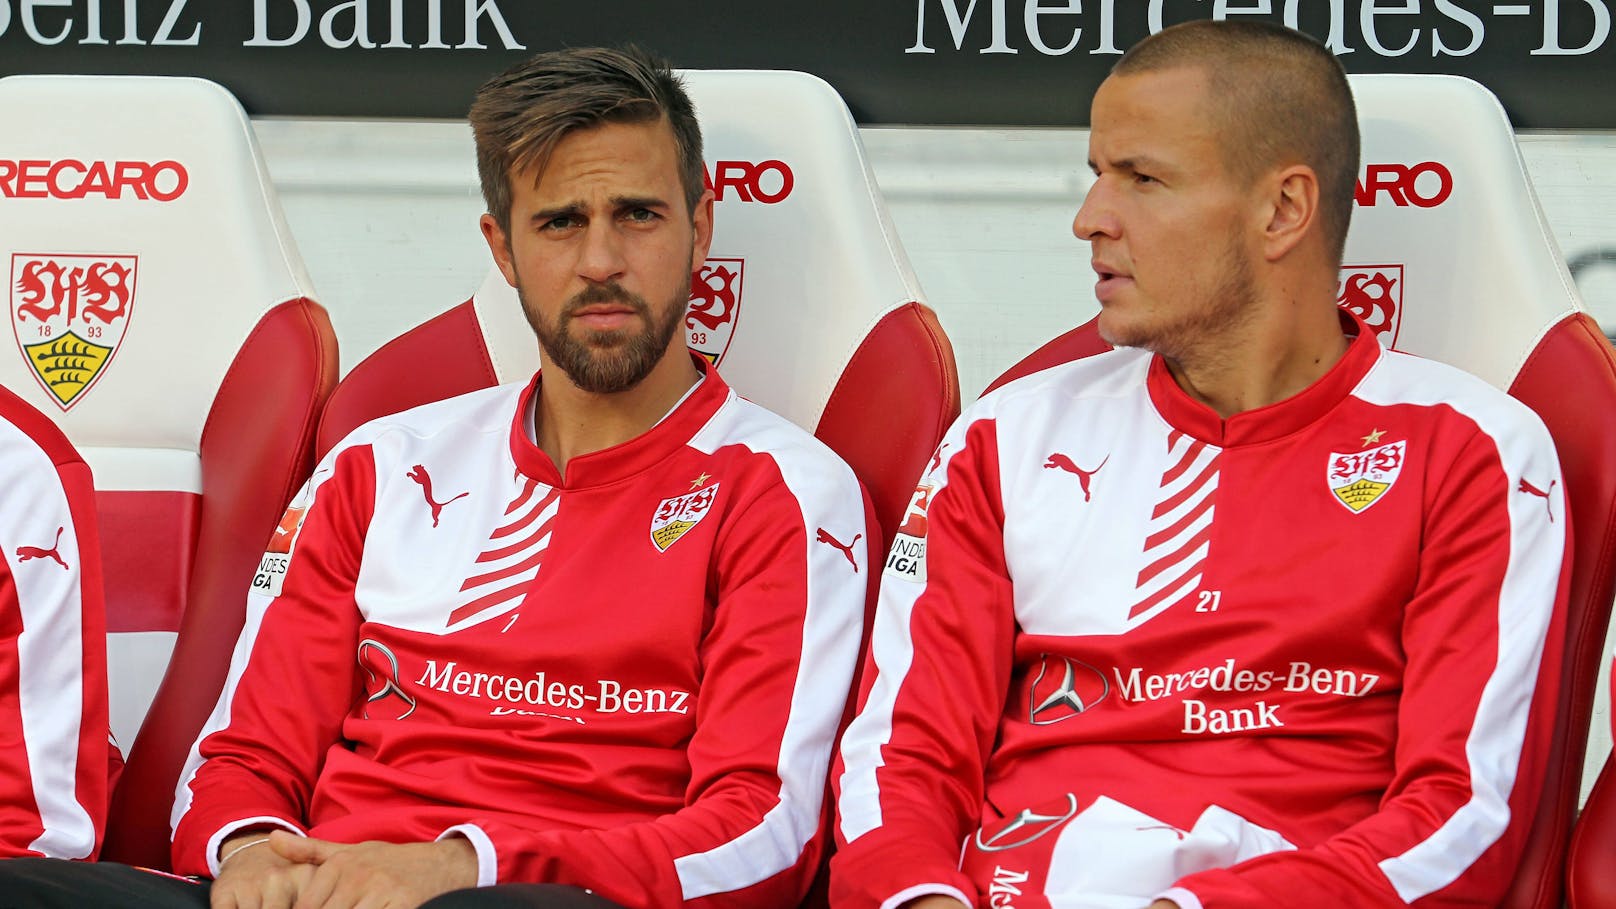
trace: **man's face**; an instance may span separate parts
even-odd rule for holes
[[[687,211],[673,134],[665,120],[646,123],[609,123],[567,133],[556,145],[536,182],[532,171],[511,174],[512,206],[508,237],[491,216],[484,215],[481,226],[504,276],[516,289],[546,358],[582,390],[608,395],[634,387],[668,356],[685,357],[686,346],[679,328],[689,296],[690,274],[705,258],[711,235],[711,199],[705,195],[693,213]]]
[[[1240,327],[1254,304],[1250,226],[1257,212],[1249,182],[1231,173],[1225,164],[1208,75],[1199,68],[1184,67],[1107,78],[1093,100],[1089,163],[1097,178],[1074,219],[1073,234],[1091,242],[1092,265],[1099,278],[1095,292],[1101,304],[1099,332],[1112,345],[1147,348],[1173,359],[1209,341],[1209,335]]]

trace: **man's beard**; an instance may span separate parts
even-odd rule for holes
[[[1253,268],[1236,243],[1231,242],[1226,252],[1228,267],[1219,278],[1216,286],[1206,296],[1199,307],[1181,316],[1175,324],[1142,327],[1133,331],[1122,331],[1114,338],[1102,334],[1104,340],[1116,347],[1144,348],[1175,362],[1202,354],[1209,345],[1217,350],[1229,333],[1244,328],[1255,314],[1256,293]]]
[[[644,298],[626,291],[615,282],[593,285],[568,300],[553,324],[546,324],[534,307],[530,306],[519,281],[517,291],[527,318],[549,360],[567,375],[580,390],[600,394],[617,393],[634,387],[652,371],[665,354],[684,317],[683,299],[669,301],[662,322],[657,322]],[[637,333],[621,330],[580,330],[581,337],[570,330],[577,311],[584,307],[607,302],[621,303],[632,307],[644,322],[645,328]]]

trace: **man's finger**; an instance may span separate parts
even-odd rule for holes
[[[273,872],[262,880],[261,900],[259,909],[292,909],[293,903],[297,896],[295,883],[286,875],[280,872]]]
[[[290,862],[320,864],[345,847],[344,845],[309,837],[300,837],[284,831],[276,831],[270,834],[268,845],[280,856]]]
[[[238,887],[234,889],[232,893],[226,894],[230,905],[237,909],[261,909],[261,894],[250,889],[244,890]]]
[[[342,866],[343,862],[333,865],[309,865],[315,869],[293,909],[340,909],[352,905],[357,898],[357,894],[348,894],[343,891],[352,890],[353,870]]]
[[[343,873],[330,875],[334,885],[327,896],[319,903],[314,905],[319,909],[353,909],[365,902],[367,895],[373,888],[365,883],[369,876],[360,871],[356,873],[356,869],[348,868]]]
[[[210,909],[243,909],[237,901],[233,892],[216,885],[210,888],[209,897]]]
[[[341,874],[332,868],[322,866],[316,868],[302,890],[294,909],[318,909],[327,903]]]
[[[407,909],[416,909],[416,907],[408,904],[402,894],[390,891],[383,892],[372,889],[364,893],[351,909]]]

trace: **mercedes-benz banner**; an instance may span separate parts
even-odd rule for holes
[[[1616,43],[1612,34],[1612,0],[834,0],[122,0],[0,0],[0,75],[37,72],[180,74],[202,76],[225,84],[256,115],[293,115],[461,117],[476,86],[488,76],[542,49],[634,42],[660,52],[678,67],[799,69],[831,81],[866,124],[1083,125],[1092,93],[1122,51],[1140,38],[1173,23],[1200,18],[1266,20],[1301,28],[1326,42],[1351,72],[1454,73],[1478,79],[1500,96],[1516,126],[1527,128],[1616,128]]]

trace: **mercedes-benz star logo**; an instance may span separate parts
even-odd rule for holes
[[[979,850],[987,852],[1005,851],[1029,844],[1071,819],[1077,812],[1078,803],[1074,794],[1067,793],[1068,806],[1064,814],[1046,815],[1036,813],[1029,809],[1023,809],[1005,826],[984,841],[980,828],[975,835],[975,844]]]
[[[371,685],[367,686],[366,704],[362,712],[364,719],[371,719],[371,706],[395,697],[408,708],[392,719],[401,720],[411,715],[417,707],[415,699],[401,688],[399,682],[399,665],[396,657],[386,645],[372,639],[364,639],[358,645],[357,656],[358,664],[369,674]]]
[[[1045,653],[1039,672],[1030,689],[1029,700],[1029,722],[1035,725],[1051,725],[1081,714],[1103,700],[1109,694],[1109,683],[1104,674],[1085,664],[1077,663],[1066,657],[1059,658],[1064,664],[1063,676],[1057,687],[1040,697],[1040,687],[1049,671],[1051,656]]]

